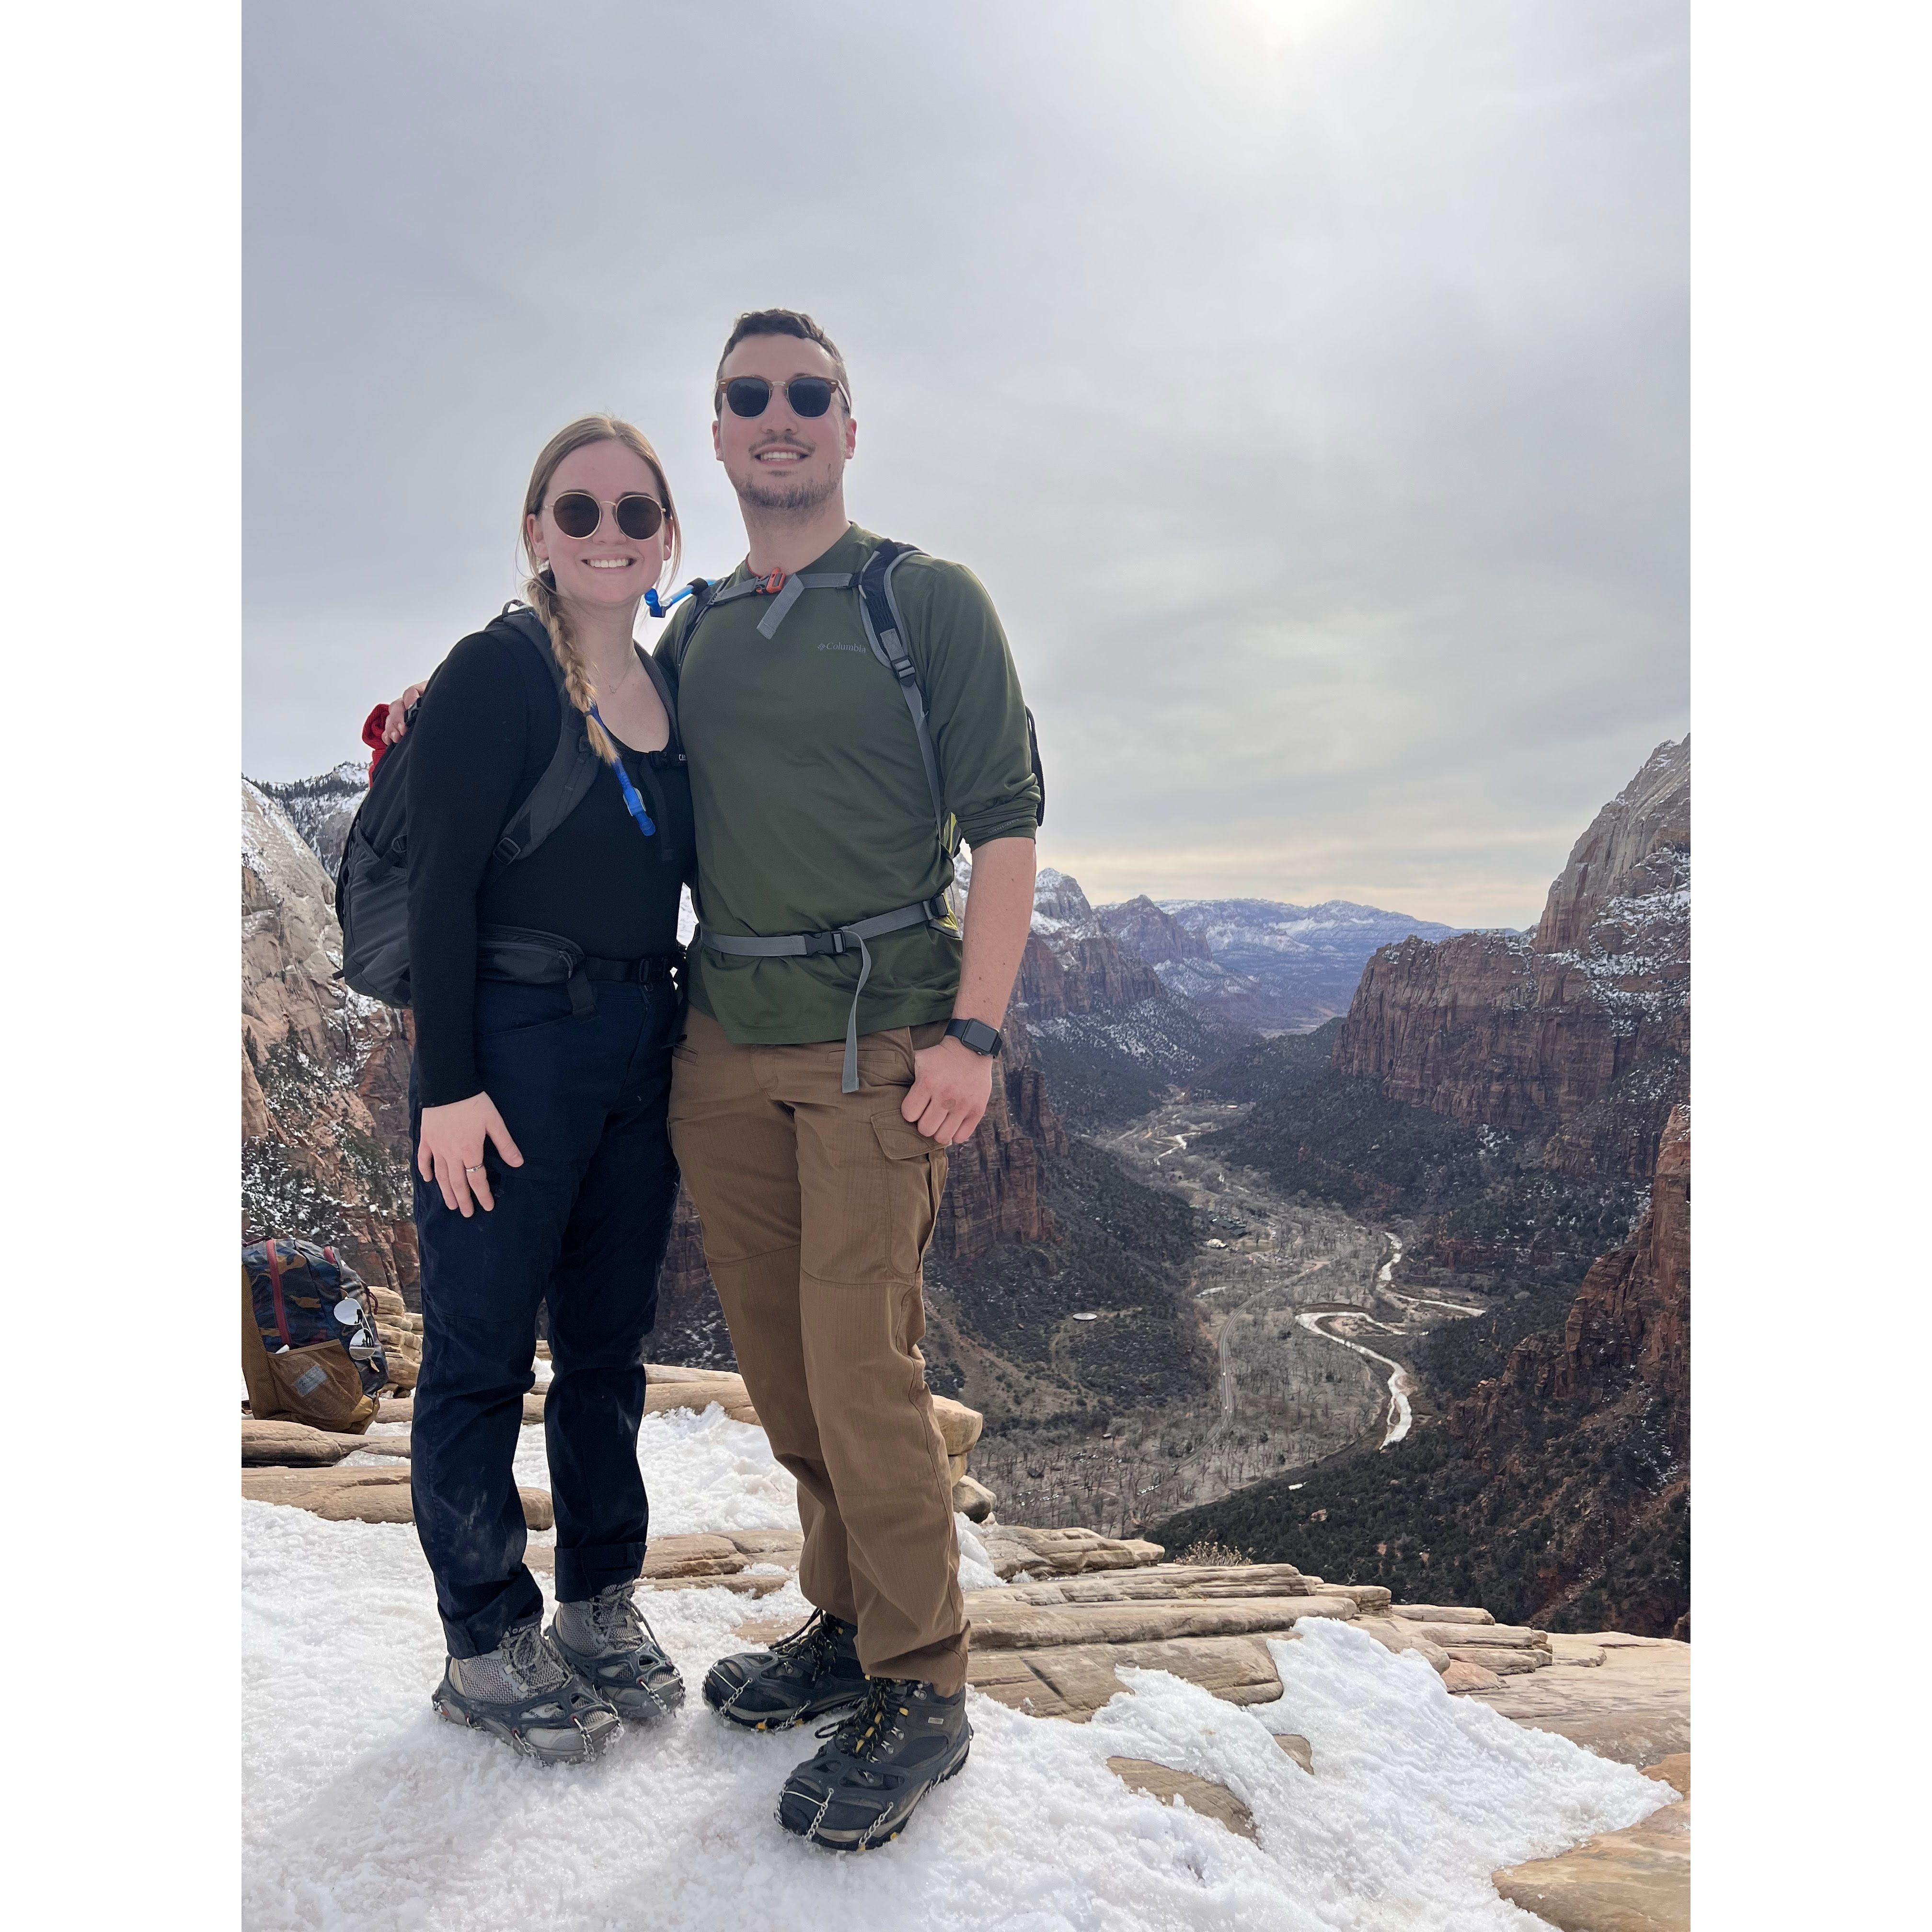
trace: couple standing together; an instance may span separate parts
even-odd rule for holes
[[[730,578],[696,586],[649,656],[632,640],[638,605],[675,575],[680,535],[668,478],[642,434],[605,416],[573,422],[539,455],[523,506],[527,600],[457,645],[426,688],[389,709],[387,743],[408,732],[408,941],[418,1045],[411,1091],[424,1339],[412,1434],[412,1500],[450,1652],[435,1708],[547,1762],[595,1757],[627,1723],[662,1722],[682,1702],[683,1683],[634,1604],[649,1520],[635,1446],[646,1396],[643,1359],[680,1169],[703,1220],[707,1257],[746,1384],[778,1460],[797,1478],[808,1624],[770,1648],[722,1659],[702,1688],[718,1718],[759,1731],[844,1713],[782,1786],[780,1822],[820,1845],[858,1850],[896,1837],[922,1795],[965,1762],[967,1643],[948,1465],[924,1381],[921,1268],[946,1181],[946,1147],[969,1138],[987,1108],[1000,1024],[1030,924],[1040,792],[1020,688],[997,616],[970,572],[875,537],[848,520],[842,483],[856,437],[843,358],[808,316],[777,309],[739,318],[714,384],[714,449],[740,500],[749,551]],[[554,1366],[544,1417],[556,1525],[555,1621],[545,1630],[512,1468],[542,1302]],[[691,879],[700,922],[680,989],[674,979],[680,886]],[[962,933],[944,898],[962,841],[974,856]],[[555,778],[573,740],[588,781],[557,810]]]

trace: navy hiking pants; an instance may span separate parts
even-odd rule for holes
[[[646,1548],[649,1507],[635,1449],[646,1392],[642,1344],[652,1325],[679,1175],[665,1126],[677,994],[670,983],[597,982],[595,1012],[574,1016],[565,988],[478,982],[475,1036],[479,1076],[525,1162],[510,1168],[490,1145],[483,1155],[496,1207],[465,1218],[415,1174],[424,1340],[412,1429],[411,1481],[415,1525],[433,1573],[450,1654],[461,1659],[493,1651],[512,1624],[542,1610],[541,1592],[524,1562],[526,1529],[513,1473],[525,1394],[532,1388],[537,1308],[547,1300],[554,1377],[546,1395],[544,1432],[556,1527],[556,1592],[559,1601],[580,1601],[639,1575]],[[411,1147],[419,1143],[420,1099],[412,1070]]]

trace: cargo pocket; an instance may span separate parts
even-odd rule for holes
[[[364,1394],[355,1364],[340,1342],[328,1341],[266,1355],[266,1360],[282,1418],[331,1432],[363,1433],[376,1414],[376,1402]]]
[[[922,1164],[926,1184],[925,1196],[916,1233],[916,1250],[909,1264],[914,1274],[920,1268],[936,1229],[948,1174],[946,1150],[902,1118],[896,1096],[889,1108],[874,1113],[872,1124],[882,1154],[897,1168],[910,1168],[916,1163]]]

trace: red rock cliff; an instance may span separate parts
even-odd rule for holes
[[[1387,1097],[1541,1141],[1546,1166],[1586,1178],[1642,1179],[1650,1171],[1669,1109],[1688,1090],[1690,758],[1688,739],[1659,747],[1629,786],[1599,813],[1552,886],[1536,935],[1472,932],[1435,943],[1412,938],[1376,952],[1364,973],[1334,1050],[1337,1071],[1377,1082]]]
[[[351,993],[336,977],[341,947],[328,875],[279,806],[244,781],[242,801],[242,1117],[244,1238],[275,1234],[334,1244],[364,1279],[415,1297],[418,1267],[408,1162],[406,1094],[411,1043],[407,1016]],[[412,1379],[400,1362],[398,1380]]]

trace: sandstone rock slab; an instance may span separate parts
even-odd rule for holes
[[[1222,1784],[1149,1761],[1109,1756],[1108,1767],[1132,1790],[1151,1796],[1166,1805],[1178,1800],[1196,1814],[1211,1818],[1251,1841],[1257,1837],[1253,1817],[1247,1807]]]
[[[1280,1748],[1300,1766],[1302,1768],[1312,1773],[1313,1768],[1312,1748],[1310,1741],[1298,1734],[1276,1734],[1275,1741]]]
[[[409,1470],[367,1467],[312,1469],[259,1468],[243,1471],[242,1491],[244,1498],[304,1509],[328,1520],[355,1520],[376,1523],[406,1523],[412,1521]],[[554,1511],[548,1492],[533,1488],[518,1489],[527,1526],[536,1531],[554,1527]]]
[[[242,1426],[242,1461],[244,1466],[267,1466],[308,1467],[333,1466],[362,1444],[362,1438],[327,1432],[291,1421],[262,1421],[244,1418]]]
[[[1502,1676],[1483,1665],[1459,1659],[1450,1659],[1442,1675],[1444,1688],[1453,1695],[1479,1690],[1492,1690],[1502,1688],[1504,1680]]]
[[[1120,1666],[1166,1670],[1237,1705],[1274,1702],[1283,1694],[1279,1677],[1264,1641],[1247,1637],[1188,1639],[1161,1642],[1069,1646],[1039,1650],[974,1649],[969,1658],[968,1682],[998,1700],[1036,1716],[1084,1721],[1125,1688],[1115,1674]]]
[[[1496,1620],[1491,1613],[1480,1607],[1392,1604],[1389,1613],[1394,1617],[1415,1622],[1443,1624],[1493,1624]]]
[[[1526,1864],[1492,1875],[1498,1894],[1562,1932],[1689,1932],[1690,1922],[1690,1808],[1688,1800],[1666,1808],[1628,1830],[1603,1835],[1558,1857]]]
[[[1129,1569],[1160,1563],[1166,1552],[1161,1546],[1138,1539],[1117,1540],[1084,1528],[1037,1529],[1024,1526],[993,1525],[981,1538],[996,1573],[1004,1579],[1018,1575],[1037,1576],[1083,1574],[1092,1570]]]
[[[1346,1600],[1328,1598],[1288,1598],[1035,1605],[1007,1602],[1008,1591],[988,1590],[968,1593],[966,1600],[975,1648],[1036,1649],[1060,1646],[1142,1644],[1188,1638],[1288,1634],[1295,1622],[1305,1616],[1346,1620],[1349,1607]]]
[[[1470,1694],[1520,1724],[1557,1732],[1599,1754],[1641,1768],[1688,1750],[1690,1744],[1690,1646],[1667,1640],[1618,1640],[1622,1633],[1589,1633],[1586,1640],[1604,1650],[1604,1663],[1592,1668],[1566,1667],[1559,1664],[1531,1676],[1514,1676],[1499,1691]]]
[[[755,1558],[740,1550],[730,1538],[721,1534],[693,1534],[657,1537],[650,1541],[643,1565],[643,1576],[652,1580],[697,1576],[715,1576],[736,1573]]]
[[[992,1516],[996,1502],[993,1493],[969,1474],[962,1473],[955,1478],[952,1494],[952,1506],[956,1512],[965,1515],[970,1522],[983,1523]]]
[[[1507,1677],[1532,1673],[1546,1661],[1538,1652],[1504,1646],[1450,1646],[1447,1652],[1452,1662],[1472,1664],[1500,1676]]]
[[[1451,1661],[1448,1651],[1432,1640],[1420,1634],[1418,1627],[1390,1618],[1365,1616],[1352,1619],[1354,1627],[1362,1629],[1384,1647],[1397,1654],[1411,1651],[1423,1657],[1438,1673],[1447,1670]]]
[[[950,1398],[935,1395],[932,1398],[934,1420],[949,1456],[967,1456],[979,1439],[984,1426],[982,1414]]]
[[[1548,1633],[1529,1627],[1491,1624],[1478,1626],[1424,1622],[1414,1626],[1420,1634],[1444,1647],[1504,1648],[1550,1652],[1551,1645]]]

